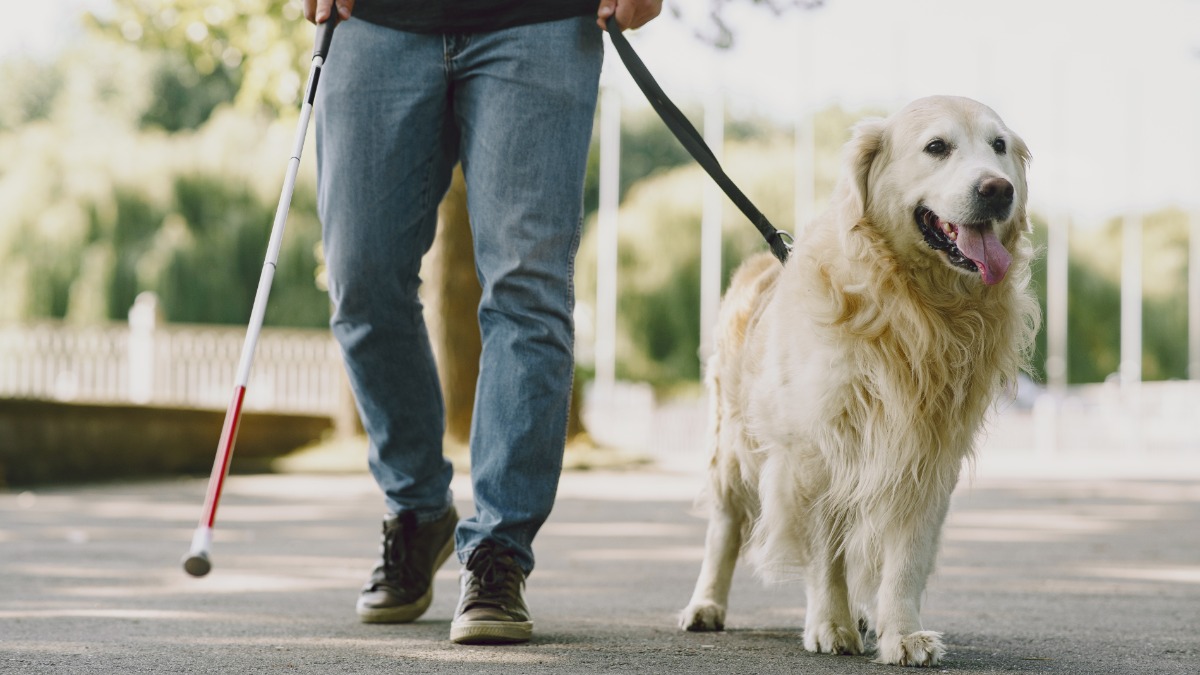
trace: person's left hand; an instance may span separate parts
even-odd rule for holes
[[[622,30],[639,28],[660,14],[662,6],[662,0],[600,0],[597,16],[597,22],[601,29],[605,29],[608,18],[615,15],[618,25]]]

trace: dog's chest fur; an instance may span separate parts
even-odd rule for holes
[[[1019,363],[1008,289],[974,289],[953,272],[939,269],[902,270],[884,250],[862,256],[870,265],[846,257],[840,243],[816,235],[776,279],[770,292],[759,295],[761,303],[748,327],[739,361],[722,370],[722,376],[737,379],[732,407],[741,408],[749,449],[792,454],[802,468],[794,479],[815,488],[849,491],[861,497],[885,490],[896,480],[952,482],[964,457],[968,456],[988,405]]]

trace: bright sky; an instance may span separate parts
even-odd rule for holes
[[[0,57],[24,53],[41,57],[50,55],[68,43],[78,31],[72,20],[83,8],[103,4],[95,0],[43,0],[39,2],[22,2],[17,17],[13,12],[14,6],[10,5],[11,20],[0,22]]]
[[[1200,0],[1005,0],[826,0],[824,8],[777,17],[748,3],[729,14],[739,42],[732,53],[697,50],[688,30],[669,20],[656,20],[633,38],[634,45],[671,97],[701,101],[709,87],[721,87],[731,115],[747,110],[789,121],[800,111],[838,103],[851,110],[871,105],[891,112],[915,97],[939,93],[971,96],[993,107],[1032,147],[1031,195],[1039,209],[1063,208],[1084,219],[1113,216],[1132,206],[1155,208],[1171,204],[1200,207]],[[679,8],[695,5],[686,20],[704,25],[701,0],[674,0]],[[641,96],[631,89],[627,101]]]
[[[632,36],[632,42],[668,93],[681,104],[705,100],[715,88],[725,99],[730,116],[751,112],[789,122],[801,112],[837,103],[851,109],[870,106],[892,111],[913,98],[937,92],[975,97],[994,108],[1031,145],[1036,159],[1031,174],[1033,201],[1041,208],[1065,208],[1086,219],[1115,215],[1132,206],[1152,208],[1173,204],[1200,206],[1200,0],[1005,0],[827,0],[821,10],[775,15],[746,1],[727,11],[738,40],[734,50],[719,53],[692,38],[692,27],[705,25],[705,0],[666,0],[683,14],[682,22],[665,15]],[[46,56],[70,41],[75,29],[68,21],[83,8],[104,6],[106,0],[59,0],[23,3],[20,21],[0,22],[0,57],[22,51]],[[626,105],[640,107],[646,104],[610,53],[605,75],[622,83]]]

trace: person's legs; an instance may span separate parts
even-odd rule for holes
[[[409,34],[352,19],[338,27],[320,83],[315,109],[320,212],[330,293],[334,306],[331,327],[342,349],[361,418],[369,438],[369,464],[392,513],[415,511],[421,523],[439,518],[452,503],[448,490],[453,469],[443,456],[444,410],[440,386],[418,295],[420,263],[435,235],[438,204],[446,191],[457,152],[457,134],[448,110],[448,89],[441,38]]]
[[[441,390],[418,295],[420,262],[435,235],[438,204],[446,191],[457,152],[458,133],[450,113],[441,38],[408,34],[352,19],[338,27],[322,76],[316,104],[319,206],[333,315],[330,325],[340,345],[369,442],[369,466],[384,495],[389,515],[384,519],[380,560],[358,598],[357,613],[366,622],[409,622],[420,616],[431,603],[433,574],[452,552],[457,517],[449,490],[452,468],[442,453],[444,414]]]
[[[470,36],[460,41],[450,62],[455,84],[455,115],[461,130],[462,155],[478,270],[483,291],[479,313],[483,347],[470,442],[476,515],[461,522],[456,536],[459,559],[465,563],[479,543],[488,540],[512,549],[515,560],[527,575],[533,568],[532,540],[552,509],[561,468],[573,371],[573,266],[580,235],[583,185],[602,58],[601,34],[591,18],[583,17]]]

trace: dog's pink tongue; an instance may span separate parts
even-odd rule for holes
[[[979,269],[984,283],[988,285],[996,284],[1003,280],[1012,260],[1010,253],[1004,248],[990,225],[981,226],[966,225],[960,226],[956,243],[962,254],[973,261]]]

